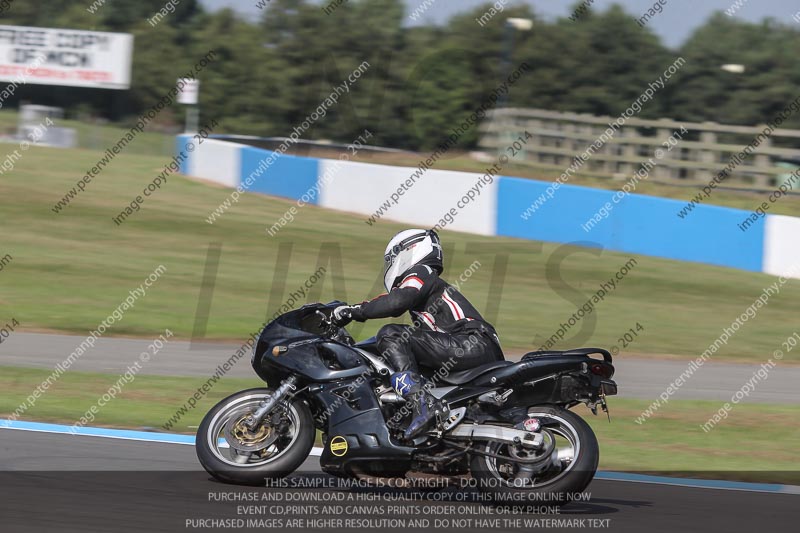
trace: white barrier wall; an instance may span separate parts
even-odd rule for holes
[[[374,215],[380,220],[389,220],[427,227],[434,227],[451,208],[457,209],[452,222],[445,225],[446,229],[484,235],[494,235],[496,228],[497,178],[486,179],[481,183],[482,174],[429,169],[400,195],[397,190],[418,169],[332,160],[320,160],[320,206],[365,215],[365,220]],[[473,198],[464,203],[462,198],[474,187],[478,187],[473,193]],[[382,215],[376,215],[382,205],[386,208]]]
[[[800,218],[778,215],[767,215],[765,226],[763,264],[762,271],[769,274],[796,278],[800,277]]]
[[[241,145],[234,143],[206,138],[201,145],[194,139],[188,140],[184,148],[190,154],[187,170],[189,175],[218,183],[227,187],[235,188],[240,184],[241,166]],[[190,145],[194,146],[194,150],[190,150]]]
[[[800,218],[769,214],[744,234],[736,225],[751,212],[711,205],[696,206],[688,220],[678,220],[674,214],[685,205],[684,201],[632,194],[613,213],[610,220],[588,235],[580,223],[615,193],[611,191],[566,185],[530,219],[522,216],[533,203],[544,197],[551,184],[535,180],[431,169],[424,172],[412,168],[282,155],[249,187],[248,191],[279,196],[361,215],[365,224],[378,226],[381,220],[400,222],[419,227],[435,227],[488,236],[497,235],[542,241],[570,243],[590,239],[593,244],[606,249],[710,264],[800,279]],[[190,135],[179,135],[176,150],[188,156],[181,165],[181,172],[235,188],[271,155],[271,151],[208,138],[201,145]],[[406,190],[398,190],[405,183]]]

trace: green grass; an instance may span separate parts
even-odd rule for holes
[[[157,431],[167,431],[163,427],[201,386],[207,381],[207,377],[175,377],[139,375],[132,382],[125,384],[116,398],[99,408],[95,419],[86,426],[146,429]],[[86,413],[118,380],[121,376],[101,373],[69,372],[62,375],[46,392],[35,401],[35,405],[20,416],[20,420],[31,420],[72,425],[78,423],[82,416],[92,417]],[[51,374],[51,370],[9,367],[0,367],[0,386],[4,392],[0,396],[0,417],[6,418],[20,406],[38,385]],[[265,387],[264,383],[255,376],[251,379],[223,377],[214,386],[197,404],[174,425],[170,432],[193,433],[207,411],[221,399],[237,391],[253,387]]]
[[[58,120],[54,121],[56,127],[72,128],[76,130],[78,147],[95,150],[102,152],[113,145],[130,130],[131,126],[135,123],[135,118],[132,123],[125,126],[121,124],[104,121],[93,123],[76,120]],[[137,134],[136,140],[126,147],[126,153],[131,154],[170,156],[173,154],[175,145],[174,135],[156,131],[152,127],[148,127],[141,134]],[[18,112],[14,110],[2,110],[0,114],[0,131],[8,135],[16,131],[18,123]],[[161,114],[156,120],[161,120]]]
[[[693,475],[764,481],[798,480],[797,452],[785,443],[800,441],[800,411],[794,406],[768,405],[738,405],[722,423],[707,434],[700,427],[720,406],[717,401],[672,401],[642,426],[633,422],[649,402],[611,398],[610,403],[612,423],[608,423],[602,413],[595,418],[583,405],[575,409],[588,420],[597,434],[601,449],[601,468],[608,470],[678,472]],[[141,375],[124,387],[115,400],[100,408],[95,421],[87,425],[158,430],[195,391],[204,382],[205,378],[167,377]],[[73,424],[116,382],[118,376],[93,373],[69,372],[61,377],[22,418],[26,420]],[[50,372],[46,370],[0,367],[0,417],[6,418]],[[220,399],[241,389],[264,385],[257,379],[223,378],[175,427],[174,432],[193,433],[205,413]]]
[[[243,339],[288,299],[321,263],[329,270],[307,299],[360,301],[383,291],[379,279],[385,241],[405,226],[383,221],[369,228],[360,217],[308,206],[273,239],[264,231],[295,202],[248,194],[216,223],[209,226],[205,218],[231,191],[175,176],[119,228],[111,221],[163,167],[170,158],[123,153],[112,162],[63,213],[56,214],[50,209],[99,157],[96,151],[31,148],[1,180],[0,257],[10,254],[14,259],[0,271],[0,325],[16,317],[22,329],[82,333],[94,329],[161,263],[168,271],[105,335],[150,336],[169,327],[179,339],[191,337],[209,244],[223,244],[206,336],[215,339]],[[618,345],[618,338],[639,322],[645,329],[622,354],[698,355],[776,279],[766,275],[637,255],[638,264],[588,318],[578,323],[556,347]],[[516,354],[534,348],[555,332],[630,256],[606,251],[599,256],[585,249],[506,238],[484,237],[444,231],[442,235],[449,264],[444,277],[452,280],[477,258],[482,265],[461,288],[499,329],[505,350]],[[763,362],[795,330],[800,283],[794,281],[787,284],[712,359]],[[277,266],[280,246],[291,249],[284,286]],[[356,337],[372,334],[385,320],[353,327]],[[566,249],[559,275],[546,272],[546,265]],[[490,289],[501,295],[498,313],[487,311]],[[507,271],[494,267],[497,254],[508,254]],[[798,362],[800,349],[786,355],[786,362]],[[14,147],[0,146],[0,161]]]
[[[597,435],[601,451],[601,469],[648,472],[752,481],[800,483],[800,469],[795,448],[787,444],[800,440],[800,409],[795,405],[743,404],[735,405],[727,418],[705,433],[701,427],[721,408],[723,402],[711,401],[671,401],[642,425],[635,421],[650,404],[650,400],[612,399],[608,400],[612,422],[608,423],[605,415],[599,412],[597,417],[585,416]],[[575,411],[583,415],[588,410],[578,405]]]

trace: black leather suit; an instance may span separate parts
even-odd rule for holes
[[[377,336],[378,349],[394,368],[397,373],[408,370],[419,373],[421,367],[437,370],[444,365],[453,371],[460,371],[503,359],[498,337],[493,327],[483,319],[479,313],[461,293],[441,278],[435,270],[425,265],[417,265],[404,273],[401,282],[389,292],[364,303],[353,313],[353,318],[360,321],[377,318],[398,317],[408,310],[413,320],[412,325],[389,324],[379,330]]]

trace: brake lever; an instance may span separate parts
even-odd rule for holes
[[[337,333],[339,328],[329,316],[319,310],[316,310],[316,314],[320,316],[321,321],[321,325],[324,326],[327,331],[327,335],[330,337],[334,337]]]

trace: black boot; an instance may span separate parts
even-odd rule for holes
[[[409,441],[426,430],[434,420],[436,400],[422,387],[422,379],[418,374],[408,371],[396,373],[391,376],[391,383],[396,392],[402,396],[411,407],[413,416],[412,420],[404,433],[404,438]]]
[[[435,398],[426,391],[420,387],[420,390],[410,392],[407,400],[411,403],[413,417],[404,433],[405,440],[411,440],[428,429],[434,421],[435,417]]]

